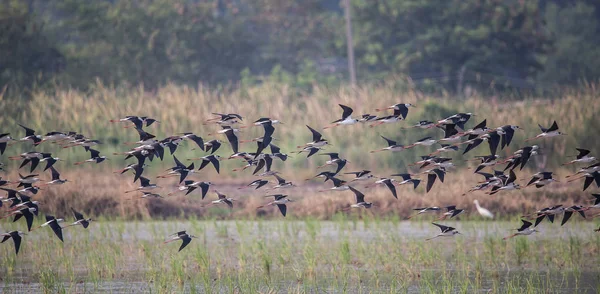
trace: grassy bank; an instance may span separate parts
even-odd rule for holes
[[[4,266],[0,271],[2,293],[17,293],[25,290],[50,293],[61,293],[111,291],[168,293],[185,291],[196,292],[280,292],[301,293],[319,291],[358,293],[367,292],[393,293],[398,292],[419,292],[444,293],[485,291],[495,293],[541,293],[550,289],[554,292],[575,292],[586,293],[594,290],[598,273],[594,256],[600,251],[600,235],[592,231],[592,223],[570,223],[581,230],[570,230],[545,223],[540,226],[541,234],[502,241],[516,222],[445,222],[460,229],[463,235],[424,241],[440,231],[427,222],[386,222],[368,218],[362,221],[336,220],[331,222],[309,221],[259,221],[121,222],[95,222],[87,231],[79,227],[65,229],[65,244],[61,244],[48,228],[25,236],[19,257],[15,257],[11,243],[0,245],[0,260]],[[183,251],[177,253],[180,244],[161,244],[168,235],[182,228],[197,236]]]
[[[111,172],[130,163],[111,153],[128,150],[124,142],[137,140],[137,132],[107,121],[127,115],[149,115],[162,121],[146,129],[161,138],[189,130],[204,137],[217,129],[217,125],[202,125],[212,112],[236,112],[242,114],[248,123],[260,117],[268,116],[282,120],[284,124],[276,126],[275,142],[288,154],[301,144],[311,140],[306,124],[321,129],[340,115],[339,102],[353,107],[356,114],[373,113],[376,108],[400,102],[413,103],[418,107],[410,109],[407,122],[373,128],[361,125],[322,130],[333,145],[327,151],[338,152],[350,161],[345,171],[368,169],[380,177],[395,173],[418,171],[406,165],[435,150],[422,146],[394,154],[367,152],[386,146],[380,134],[406,145],[426,136],[441,137],[440,130],[400,129],[422,119],[437,120],[458,112],[472,112],[477,114],[466,127],[471,127],[486,118],[489,126],[512,124],[520,125],[526,131],[517,133],[513,144],[500,153],[503,157],[526,145],[524,139],[538,134],[537,122],[548,127],[554,119],[568,136],[535,142],[542,147],[543,154],[535,158],[524,171],[516,173],[521,180],[540,170],[556,171],[562,182],[539,190],[533,188],[490,196],[480,193],[461,195],[481,179],[473,176],[465,159],[486,153],[487,146],[482,146],[464,156],[453,154],[458,169],[448,174],[446,184],[437,183],[427,195],[422,187],[414,191],[407,186],[399,188],[400,200],[395,200],[385,188],[367,189],[360,187],[370,200],[377,203],[376,214],[402,218],[410,214],[410,208],[425,205],[458,205],[472,208],[472,200],[477,198],[487,207],[500,214],[518,214],[556,203],[585,205],[589,195],[580,191],[582,183],[565,184],[562,177],[576,168],[558,169],[567,156],[575,154],[575,147],[589,148],[596,156],[600,153],[598,137],[589,135],[600,128],[600,104],[595,86],[569,91],[561,98],[552,100],[536,97],[516,101],[502,97],[474,97],[463,99],[452,97],[429,97],[417,92],[398,93],[394,88],[383,85],[353,89],[345,88],[335,90],[315,88],[311,94],[300,94],[285,86],[266,83],[256,87],[239,89],[228,93],[170,85],[151,93],[138,89],[116,89],[100,85],[85,93],[67,89],[58,89],[51,93],[35,93],[31,100],[0,100],[2,132],[11,132],[15,138],[24,134],[17,124],[22,123],[43,133],[54,130],[77,131],[104,142],[97,148],[112,159],[99,165],[83,167],[73,166],[73,162],[87,158],[88,154],[81,147],[65,149],[47,143],[35,148],[63,158],[56,166],[63,176],[74,182],[40,192],[38,197],[44,200],[44,208],[55,214],[68,214],[68,206],[78,207],[90,214],[140,218],[177,216],[182,214],[209,217],[256,217],[256,207],[266,200],[253,190],[237,190],[238,185],[256,179],[247,172],[234,172],[230,170],[245,165],[238,161],[223,161],[221,176],[209,167],[191,178],[216,183],[216,188],[239,200],[232,216],[223,211],[202,209],[198,194],[187,197],[180,196],[162,200],[132,201],[123,192],[137,186],[131,183],[131,176],[116,176]],[[274,167],[283,177],[301,186],[285,192],[301,202],[290,207],[291,217],[331,218],[341,208],[348,206],[354,200],[351,192],[319,193],[315,191],[331,186],[303,180],[319,171],[315,168],[324,163],[326,157],[317,155],[307,159],[303,156],[293,156],[286,163],[276,162]],[[9,147],[0,160],[7,164],[3,177],[16,178],[18,166],[5,158],[33,148],[28,144],[22,143]],[[174,163],[169,155],[164,162],[153,161],[145,176],[153,179]],[[193,145],[187,142],[175,153],[182,160],[203,155],[199,150],[192,151]],[[158,179],[163,196],[174,189],[176,181]],[[262,134],[261,127],[242,130],[241,139],[255,138]],[[229,146],[225,144],[218,153],[224,156],[231,154]],[[254,151],[255,145],[242,145],[241,150]]]

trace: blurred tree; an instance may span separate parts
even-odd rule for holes
[[[64,68],[64,57],[43,33],[43,23],[36,21],[36,17],[24,1],[12,0],[0,2],[0,92],[6,87],[9,92],[20,92],[35,85],[42,86]]]
[[[248,7],[247,11],[250,21],[249,33],[262,44],[259,50],[261,64],[257,67],[259,73],[269,73],[274,66],[280,66],[284,70],[295,73],[305,70],[307,62],[316,62],[320,59],[332,56],[333,50],[332,41],[336,34],[341,33],[340,28],[335,27],[336,14],[326,4],[332,1],[315,0],[297,1],[265,0],[246,0]]]
[[[119,84],[123,82],[133,84],[143,83],[147,88],[154,88],[168,81],[191,84],[200,82],[213,83],[225,82],[238,79],[240,73],[255,52],[257,47],[247,34],[243,18],[237,18],[239,8],[233,3],[220,13],[215,1],[146,0],[140,1],[115,0],[111,2],[103,1],[61,0],[55,7],[58,14],[67,16],[53,29],[62,33],[66,38],[63,48],[70,59],[65,78],[70,84],[84,86],[95,78],[111,83]]]
[[[445,88],[457,90],[461,80],[477,78],[513,86],[526,87],[543,68],[540,58],[547,54],[552,44],[548,31],[544,29],[542,15],[537,1],[461,0],[353,0],[355,32],[356,38],[355,45],[360,74],[365,72],[374,73],[376,78],[383,74],[396,73],[407,73],[414,79],[435,79]]]
[[[555,41],[555,51],[545,59],[545,71],[540,75],[539,80],[549,83],[563,85],[574,84],[583,80],[592,81],[597,81],[600,76],[600,39],[598,38],[600,31],[599,17],[600,1],[587,1],[578,1],[574,3],[550,3],[546,6],[545,15],[548,30],[552,32]],[[556,1],[560,2],[574,2],[572,1]]]

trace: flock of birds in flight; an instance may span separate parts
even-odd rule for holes
[[[488,128],[485,120],[470,129],[465,129],[465,125],[474,115],[470,113],[459,113],[436,122],[423,120],[410,127],[423,129],[440,128],[444,134],[443,138],[437,139],[427,137],[408,145],[402,145],[391,139],[381,136],[388,146],[371,152],[400,152],[409,148],[439,144],[440,148],[413,164],[423,171],[416,174],[404,173],[378,178],[368,170],[341,173],[348,161],[338,153],[320,153],[330,158],[320,167],[335,166],[332,170],[318,173],[314,178],[321,178],[332,183],[333,187],[324,191],[341,191],[350,190],[355,196],[356,202],[343,210],[355,208],[370,208],[376,205],[366,200],[364,194],[356,188],[359,182],[370,182],[365,188],[377,185],[386,185],[393,197],[398,198],[396,187],[410,183],[415,190],[422,181],[416,177],[420,174],[427,175],[426,192],[430,191],[436,181],[443,182],[447,171],[453,167],[452,158],[438,156],[439,154],[458,151],[460,145],[468,145],[461,153],[465,154],[487,141],[490,154],[485,156],[475,156],[474,160],[480,161],[474,172],[485,179],[465,193],[488,190],[488,195],[522,188],[516,181],[515,169],[522,170],[531,158],[541,152],[538,145],[525,146],[502,160],[496,152],[510,145],[519,126],[506,125],[495,128]],[[269,118],[260,118],[252,123],[265,129],[263,136],[246,141],[238,140],[239,129],[247,126],[234,127],[243,123],[242,115],[213,113],[215,117],[205,123],[220,125],[222,129],[210,135],[224,135],[232,149],[232,155],[227,158],[214,154],[225,142],[217,139],[206,141],[200,136],[192,133],[182,133],[159,140],[143,129],[159,121],[148,117],[129,116],[110,122],[127,124],[125,128],[134,128],[140,136],[134,149],[114,155],[124,155],[126,160],[132,158],[138,159],[117,172],[121,174],[131,171],[134,175],[133,183],[140,181],[140,186],[124,193],[141,193],[140,198],[163,197],[154,191],[159,186],[143,175],[148,162],[157,158],[163,160],[166,148],[172,156],[175,166],[156,178],[177,177],[179,187],[168,195],[181,192],[187,195],[199,188],[203,200],[214,183],[201,181],[186,180],[188,176],[201,170],[211,164],[219,174],[221,161],[227,159],[241,159],[247,164],[233,171],[253,169],[252,174],[262,177],[238,189],[253,187],[260,190],[271,182],[264,177],[275,177],[276,185],[266,189],[270,191],[295,187],[296,185],[280,176],[278,172],[271,169],[274,160],[286,161],[288,157],[280,148],[272,143],[276,125],[282,122]],[[60,159],[49,153],[31,151],[9,158],[22,161],[19,170],[29,165],[30,174],[23,176],[20,172],[18,181],[0,180],[0,189],[8,194],[0,199],[0,208],[3,202],[10,202],[7,214],[1,218],[14,217],[13,221],[25,219],[28,231],[32,231],[33,217],[38,215],[40,202],[32,199],[42,187],[67,183],[54,166]],[[45,135],[37,135],[34,130],[20,125],[25,131],[25,137],[18,139],[11,138],[9,133],[0,134],[0,155],[4,153],[7,147],[18,142],[31,142],[33,147],[50,141],[64,148],[80,146],[90,153],[90,158],[74,164],[99,163],[109,159],[91,148],[102,143],[75,132],[50,132]],[[600,194],[591,194],[596,198],[592,206],[576,205],[565,207],[558,205],[544,208],[523,217],[521,227],[505,239],[520,235],[530,235],[545,217],[552,223],[557,215],[564,214],[561,225],[565,224],[575,212],[586,218],[585,211],[594,208],[600,208]],[[339,104],[343,111],[342,117],[323,129],[369,122],[371,127],[398,122],[406,119],[412,104],[399,103],[376,111],[392,110],[393,114],[381,117],[365,114],[356,119],[352,117],[352,108]],[[574,159],[564,164],[589,164],[568,177],[570,182],[584,178],[584,190],[594,183],[600,188],[600,163],[585,149],[577,148],[578,152]],[[37,228],[50,227],[59,239],[63,241],[62,230],[68,227],[79,225],[86,229],[92,220],[71,207],[75,221],[68,226],[60,226],[64,219],[46,215],[46,221]],[[208,155],[193,159],[191,164],[185,166],[174,154],[180,143],[186,139],[192,141]],[[312,133],[312,141],[300,146],[293,153],[307,153],[307,159],[331,144],[320,132],[307,125],[308,130]],[[426,207],[414,208],[416,214],[407,218],[430,212],[438,213],[443,212],[439,220],[455,217],[467,211],[452,205],[444,207]],[[257,208],[276,206],[285,218],[287,211],[287,205],[294,200],[282,193],[266,195],[273,200]],[[540,188],[556,181],[552,172],[543,171],[533,175],[525,187],[534,186]],[[541,133],[524,141],[562,136],[556,121],[548,128],[540,127]],[[2,243],[12,238],[18,255],[22,237],[25,233],[20,230],[0,234]],[[183,230],[170,236],[166,243],[182,239],[181,250],[189,244],[194,236]],[[50,170],[51,180],[40,185],[36,185],[41,179],[33,173],[41,162],[45,163],[44,171]],[[207,205],[225,204],[232,208],[234,199],[214,189],[218,198]],[[442,232],[427,240],[443,236],[453,236],[460,233],[454,228],[433,222]],[[256,152],[239,152],[239,145],[246,142],[256,142]],[[477,210],[483,217],[493,218],[493,214],[474,200]],[[340,175],[354,176],[351,180],[340,179]],[[502,171],[493,168],[506,163]],[[11,184],[18,184],[14,189],[6,187]],[[199,161],[200,165],[196,171],[194,163]],[[482,171],[487,168],[491,169],[490,173]]]

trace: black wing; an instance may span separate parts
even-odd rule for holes
[[[398,199],[396,189],[394,185],[391,181],[386,181],[385,183],[386,185],[392,193],[395,198]]]
[[[139,135],[140,141],[145,141],[150,139],[155,138],[155,136],[151,134],[146,132],[143,130],[139,128],[136,128],[136,132],[137,131]]]
[[[532,223],[526,220],[522,220],[524,219],[520,220],[522,221],[522,225],[518,230],[518,231],[522,231],[530,227],[531,225],[532,227]]]
[[[539,180],[539,178],[534,176],[535,177],[531,177],[533,178],[528,182],[526,186],[529,186],[538,180]]]
[[[307,158],[313,155],[319,151],[320,149],[315,147],[311,147],[313,148],[310,148],[310,151],[308,155],[307,154]]]
[[[359,191],[350,186],[349,185],[349,189],[356,195],[356,202],[359,203],[364,202],[364,199],[365,195]]]
[[[200,149],[204,151],[204,144],[203,139],[199,136],[193,134],[189,136],[188,137],[188,138],[196,143]]]
[[[23,211],[22,209],[23,215],[25,218],[27,223],[28,231],[31,231],[31,228],[33,223],[33,219],[34,215],[30,212],[28,208],[25,208]]]
[[[150,181],[149,179],[144,177],[140,177],[140,180],[141,186],[148,186],[150,185]]]
[[[258,184],[256,188],[254,189],[258,189],[263,186],[267,184],[269,182],[266,180],[256,180],[255,182],[259,183]]]
[[[97,150],[93,149],[90,148],[89,150],[90,154],[90,158],[93,159],[98,158],[100,154],[101,153]]]
[[[18,253],[20,248],[21,242],[21,236],[17,234],[11,234],[11,236],[13,239],[13,240],[15,247],[15,251],[17,255]]]
[[[457,126],[454,124],[447,124],[449,125],[445,125],[444,134],[444,138],[448,138],[457,134],[458,134],[458,132],[455,127]]]
[[[382,138],[386,140],[389,147],[397,145],[397,142],[389,139],[383,136],[381,136]]]
[[[571,217],[573,213],[572,211],[565,211],[564,214],[564,216],[561,222],[561,226],[565,224]]]
[[[488,145],[489,143],[490,153],[491,155],[495,155],[497,150],[497,148],[500,142],[501,137],[500,136],[497,132],[493,132],[489,134]]]
[[[593,192],[592,196],[595,197],[594,204],[595,205],[600,204],[600,194],[594,194]]]
[[[549,129],[548,127],[548,129],[544,132],[550,132],[557,131],[559,128],[555,120]]]
[[[202,193],[202,199],[204,199],[209,189],[209,185],[207,184],[202,183],[200,186]]]
[[[198,170],[202,170],[205,167],[210,163],[210,160],[202,160],[201,164]]]
[[[30,174],[31,173],[32,173],[38,165],[40,161],[40,159],[38,158],[33,158],[29,160],[31,160]]]
[[[336,174],[340,172],[338,171],[341,171],[346,164],[348,162],[345,160],[341,160],[343,161],[338,161],[337,164],[338,165],[336,170],[335,173]]]
[[[397,106],[398,110],[397,110],[400,115],[405,119],[407,118],[408,111],[409,111],[405,104],[401,104]]]
[[[51,157],[48,157],[46,160],[46,168],[45,166],[44,171],[46,171],[48,169],[53,167],[53,166],[57,161],[57,160]]]
[[[271,143],[270,145],[269,143],[270,149],[272,154],[277,154],[282,153],[279,151],[281,151],[280,147],[277,146]]]
[[[436,174],[428,174],[428,179],[426,188],[426,192],[429,192],[434,184],[437,177]]]
[[[265,166],[266,162],[266,160],[264,159],[260,159],[257,164],[257,166],[254,171],[253,174],[253,175],[257,173],[259,171]]]
[[[62,228],[59,224],[58,222],[54,221],[55,222],[51,222],[49,225],[52,229],[58,238],[63,242],[64,242],[62,232]]]
[[[254,159],[256,159],[263,151],[269,145],[273,138],[271,136],[265,137],[267,136],[263,137],[262,141],[257,141],[257,150],[255,153]]]
[[[238,141],[238,137],[237,137],[232,129],[231,131],[228,131],[225,133],[228,140],[231,145],[234,155],[236,153],[238,153],[238,148],[239,144]]]
[[[308,129],[312,132],[313,137],[313,141],[317,141],[321,140],[322,136],[321,133],[320,133],[312,128],[310,126],[306,125]]]
[[[343,109],[343,113],[341,119],[344,120],[349,117],[350,117],[353,112],[353,109],[347,106],[340,104],[338,105]]]
[[[183,236],[185,237],[181,237],[182,241],[183,241],[178,251],[178,252],[185,248],[185,247],[191,242],[192,238],[188,236]]]
[[[514,130],[512,127],[508,126],[508,128],[504,129],[504,133],[505,133],[502,137],[502,142],[501,147],[502,149],[510,144],[514,135]]]
[[[184,168],[182,169],[186,168],[186,166],[176,158],[177,157],[173,155],[173,158],[177,167],[180,168]]]
[[[337,159],[339,158],[339,154],[337,153],[324,153],[320,155],[325,155],[329,156],[331,160]]]
[[[463,153],[464,154],[465,154],[476,147],[482,143],[483,139],[479,138],[477,139],[476,139],[471,143],[465,149]]]
[[[219,141],[215,140],[210,140],[212,141],[207,142],[207,144],[210,143],[210,145],[206,147],[205,151],[208,152],[210,151],[212,155],[213,154],[220,148],[221,144]]]
[[[72,208],[71,209],[73,214],[76,220],[80,220],[84,219],[84,216],[80,213],[76,211]]]
[[[412,189],[416,189],[419,185],[421,181],[422,180],[415,179],[417,180],[412,180],[414,188]]]
[[[270,122],[263,124],[263,127],[265,130],[264,138],[271,137],[275,131],[275,128],[274,128],[272,123]]]
[[[194,191],[197,187],[193,186],[189,186],[187,191],[185,195],[187,195]],[[205,195],[203,192],[203,196]]]
[[[447,226],[442,225],[435,223],[431,223],[434,225],[440,228],[441,232],[443,233],[454,230],[454,228]]]
[[[448,212],[456,210],[456,206],[455,205],[452,205],[444,207],[446,208]]]
[[[326,175],[326,179],[328,179],[332,181],[335,187],[339,187],[346,183],[346,181],[336,178],[332,176],[328,176],[325,174]]]
[[[516,176],[514,172],[514,171],[511,170],[509,173],[509,177],[507,179],[505,183],[505,185],[507,185],[514,182],[516,180]]]
[[[181,170],[179,171],[180,175],[180,179],[179,183],[180,185],[182,181],[183,182],[188,175],[189,174],[188,170]]]
[[[269,195],[272,196],[276,199],[274,200],[280,200],[287,197],[287,195],[278,194],[276,195]]]
[[[590,150],[589,150],[578,148],[575,149],[580,153],[577,155],[577,159],[581,159],[582,158],[590,153]]]
[[[585,177],[583,189],[584,192],[593,182],[594,180],[594,177]]]
[[[277,204],[277,206],[284,217],[286,216],[287,210],[287,206],[284,204]]]
[[[402,173],[398,174],[394,174],[390,176],[398,176],[402,177],[404,181],[411,179],[411,175],[406,173]]]
[[[444,180],[445,172],[442,170],[438,168],[437,168],[432,171],[435,173],[442,183],[444,182]]]
[[[26,133],[26,137],[35,135],[35,130],[31,129],[20,124],[18,125],[25,129]]]
[[[279,185],[283,184],[287,181],[286,180],[275,174],[273,175],[277,180]]]
[[[486,127],[486,119],[485,119],[473,128],[474,130],[481,129],[482,129]]]

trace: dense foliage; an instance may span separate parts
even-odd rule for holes
[[[0,87],[11,92],[57,84],[84,89],[98,80],[108,84],[144,85],[145,89],[154,89],[170,81],[178,84],[224,86],[239,83],[256,83],[265,78],[305,88],[315,83],[331,85],[347,80],[346,45],[342,1],[332,0],[285,1],[273,0],[95,0],[8,0],[0,2]],[[595,1],[539,0],[517,1],[482,0],[352,0],[353,30],[359,82],[380,81],[391,76],[406,76],[408,82],[422,90],[462,92],[467,88],[500,90],[505,89],[549,89],[557,86],[597,80],[600,75],[599,23],[600,5]]]

